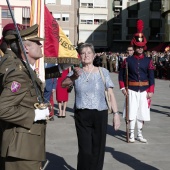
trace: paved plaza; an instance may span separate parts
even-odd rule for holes
[[[144,137],[148,140],[148,144],[143,144],[136,141],[134,144],[130,144],[126,143],[125,128],[125,123],[122,117],[122,113],[124,101],[124,97],[119,89],[118,82],[118,75],[115,73],[110,73],[112,79],[115,85],[114,90],[118,105],[119,110],[121,114],[121,126],[119,131],[115,132],[112,127],[112,117],[111,113],[108,118],[108,124],[107,139],[105,151],[105,157],[103,170],[170,170],[170,86],[170,81],[155,79],[155,93],[153,97],[151,108],[151,122],[146,122],[144,127],[143,132]],[[77,158],[77,151],[78,153],[76,132],[74,122],[73,103],[74,105],[74,89],[69,96],[69,101],[67,107],[67,114],[66,118],[59,118],[58,119],[56,115],[54,121],[49,121],[47,127],[46,147],[47,157],[49,163],[46,168],[46,170],[76,170]],[[57,104],[55,104],[55,112],[57,115]]]

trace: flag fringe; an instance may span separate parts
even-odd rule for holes
[[[56,64],[54,63],[63,64],[71,64],[69,63],[76,64],[80,64],[81,62],[79,58],[75,58],[63,57],[56,58],[50,57],[44,57],[45,64],[46,63],[52,63]]]

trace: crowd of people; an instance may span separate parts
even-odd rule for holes
[[[133,46],[129,45],[131,46],[128,46],[127,51],[123,53],[115,52],[102,52],[96,53],[96,57],[94,61],[94,65],[99,66],[101,66],[107,69],[111,72],[119,72],[119,70],[124,59],[128,57],[133,55],[134,51]],[[168,48],[163,52],[151,51],[146,51],[144,52],[146,56],[151,58],[153,61],[155,68],[154,70],[155,78],[164,79],[170,79],[170,49]]]

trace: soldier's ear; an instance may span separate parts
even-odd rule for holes
[[[28,54],[28,50],[29,52],[28,47],[27,45],[24,45],[25,52]]]

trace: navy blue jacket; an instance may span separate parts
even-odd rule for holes
[[[143,86],[128,86],[128,89],[130,89],[137,92],[138,91],[142,92],[145,91],[150,92],[154,92],[154,66],[152,61],[150,58],[143,55],[141,56],[133,55],[133,56],[126,58],[123,62],[119,72],[119,83],[120,89],[124,88],[126,84],[126,65],[128,62],[128,81],[133,82],[149,82],[149,85]]]

